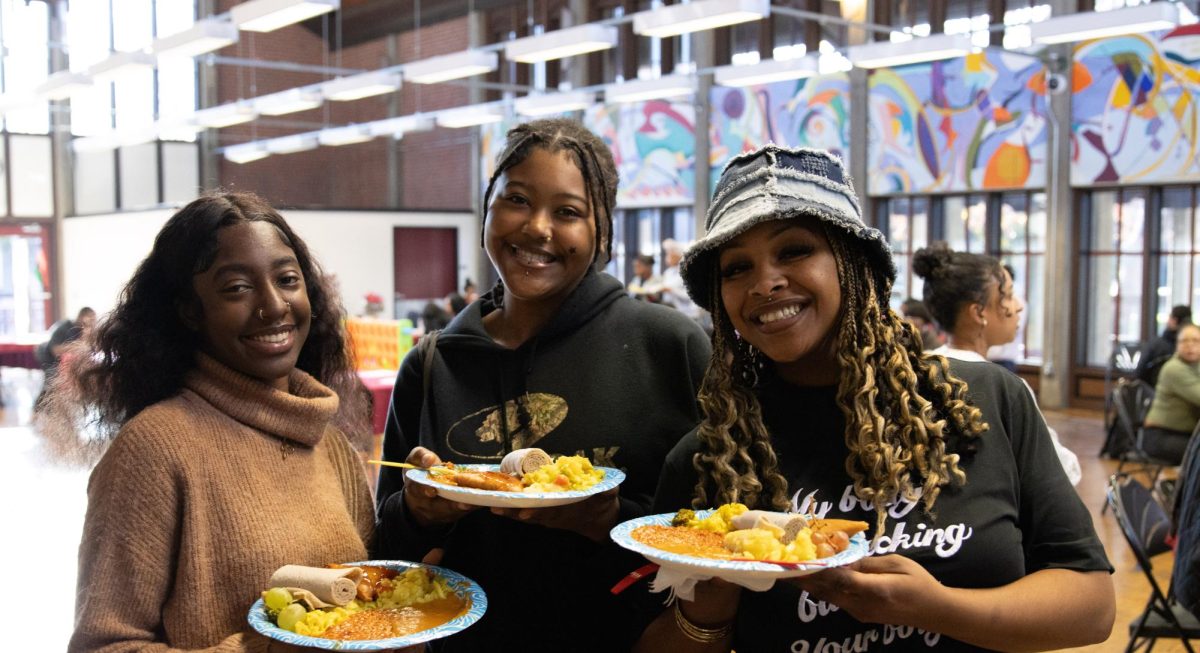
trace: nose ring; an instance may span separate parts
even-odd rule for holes
[[[260,307],[258,310],[258,317],[259,317],[261,321],[265,321],[264,310]]]
[[[292,310],[292,306],[290,303],[290,302],[285,301],[285,305],[288,312],[291,312]]]

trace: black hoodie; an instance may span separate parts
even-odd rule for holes
[[[383,448],[386,460],[402,461],[419,444],[456,463],[497,463],[508,450],[537,445],[552,455],[585,454],[594,464],[620,468],[628,475],[620,488],[620,521],[646,514],[666,453],[700,421],[696,397],[711,348],[699,325],[672,309],[631,299],[617,280],[603,273],[589,273],[542,331],[515,350],[498,345],[483,327],[483,316],[495,309],[494,297],[486,296],[468,306],[439,334],[432,362],[429,397],[423,397],[423,365],[417,349],[404,358],[393,394]],[[607,590],[644,561],[619,551],[613,543],[597,544],[575,533],[522,523],[477,509],[446,530],[419,529],[408,519],[402,499],[402,470],[384,468],[381,472],[377,494],[380,516],[379,551],[384,557],[418,560],[435,545],[446,549],[442,564],[479,582],[489,597],[488,612],[478,624],[437,644],[438,650],[609,651],[628,649],[646,623],[643,617]],[[499,420],[501,402],[508,407],[509,420]]]

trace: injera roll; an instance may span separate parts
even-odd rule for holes
[[[539,448],[526,448],[512,451],[502,459],[500,471],[519,477],[523,476],[553,462],[552,458],[544,451]]]
[[[339,568],[321,568],[296,565],[286,565],[275,571],[269,582],[269,587],[283,587],[288,589],[300,600],[310,603],[320,602],[326,605],[313,605],[309,607],[344,606],[355,598],[358,583],[363,573],[362,569],[357,567]]]
[[[763,520],[783,530],[784,534],[779,539],[785,544],[791,543],[799,532],[809,524],[804,516],[793,513],[786,513],[757,510],[751,510],[736,516],[731,521],[735,530],[743,530],[757,527],[759,520]]]

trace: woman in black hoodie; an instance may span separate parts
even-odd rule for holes
[[[441,462],[496,463],[509,451],[534,445],[554,455],[584,455],[597,465],[623,468],[628,479],[616,490],[563,507],[519,510],[482,509],[441,499],[428,488],[405,484],[401,470],[383,468],[377,494],[382,553],[399,558],[435,560],[480,582],[490,598],[486,615],[476,626],[438,643],[438,650],[626,651],[647,621],[608,589],[645,561],[624,554],[608,541],[608,532],[617,522],[646,513],[666,452],[700,420],[695,398],[711,349],[697,324],[671,309],[630,299],[619,281],[601,272],[610,257],[617,175],[610,150],[578,122],[551,118],[521,125],[510,131],[484,198],[483,244],[502,281],[489,293],[469,305],[439,335],[427,369],[419,348],[404,359],[394,390],[384,442],[384,458],[428,466]]]

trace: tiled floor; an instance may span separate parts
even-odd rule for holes
[[[22,591],[34,599],[19,605],[9,604],[9,619],[0,649],[38,653],[63,651],[71,631],[75,589],[76,555],[86,500],[87,470],[55,459],[30,425],[32,399],[40,383],[40,372],[4,369],[0,381],[5,407],[0,410],[0,504],[7,535],[0,538],[0,553],[6,564],[6,598],[12,599]],[[1116,465],[1096,456],[1104,437],[1098,414],[1078,411],[1048,411],[1047,418],[1067,446],[1079,454],[1085,475],[1078,489],[1089,508],[1115,567],[1119,611],[1112,637],[1104,644],[1075,650],[1094,652],[1122,651],[1126,645],[1128,622],[1141,611],[1149,590],[1111,515],[1099,515],[1106,479]],[[1164,587],[1170,568],[1170,553],[1155,560]],[[1185,650],[1177,642],[1163,642],[1154,649],[1166,653]]]

